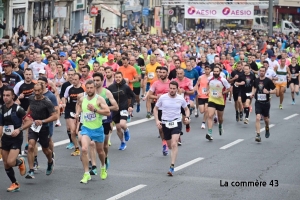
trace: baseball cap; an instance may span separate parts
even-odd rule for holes
[[[66,56],[65,52],[60,52],[59,57],[65,57]]]
[[[41,80],[45,82],[46,83],[48,83],[48,81],[46,77],[41,77],[37,79],[40,80]]]
[[[39,70],[39,74],[46,74],[46,71],[44,69],[40,69],[42,70]]]
[[[108,60],[113,60],[114,59],[114,55],[113,54],[109,54],[108,56]]]
[[[2,67],[11,66],[13,66],[13,63],[11,61],[7,60],[5,60],[2,65]]]

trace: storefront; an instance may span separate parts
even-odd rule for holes
[[[73,34],[78,33],[78,31],[83,29],[84,17],[84,16],[86,13],[86,11],[85,0],[78,0],[73,2],[73,8],[71,16],[70,29],[70,33]]]
[[[8,35],[12,35],[18,28],[21,24],[22,26],[23,24],[24,30],[27,30],[28,12],[28,1],[22,0],[13,0],[9,1],[9,16],[7,22],[7,27]]]

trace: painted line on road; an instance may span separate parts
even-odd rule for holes
[[[142,185],[138,185],[123,192],[112,197],[106,200],[116,200],[126,196],[143,188],[147,186],[148,185],[146,185],[140,184]]]
[[[226,145],[221,147],[220,149],[224,150],[228,148],[241,142],[245,140],[243,139],[239,139],[235,140],[235,141],[230,143]]]
[[[269,129],[275,126],[275,124],[270,124],[269,127]],[[265,131],[265,128],[260,129],[260,133],[261,132]]]
[[[298,114],[294,114],[289,116],[285,118],[284,119],[284,120],[288,120],[294,117],[300,115]]]
[[[178,171],[189,166],[198,162],[204,159],[205,158],[200,157],[198,158],[197,158],[186,163],[174,168],[174,171]]]

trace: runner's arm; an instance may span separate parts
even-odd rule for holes
[[[76,109],[75,107],[76,111],[76,116],[79,116],[82,111],[82,102],[83,98],[82,94],[79,94],[78,97],[76,105]]]
[[[119,107],[111,92],[108,90],[106,90],[106,95],[109,100],[109,101],[111,105],[112,106],[109,106],[110,111],[118,111],[119,109]]]
[[[98,95],[97,104],[101,109],[95,109],[96,113],[101,114],[99,115],[109,116],[110,114],[110,110],[103,97],[99,96]]]

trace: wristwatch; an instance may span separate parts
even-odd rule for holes
[[[23,129],[21,126],[19,129],[20,132],[24,130]]]
[[[42,123],[45,123],[45,120],[42,120]]]
[[[97,111],[96,107],[94,110],[95,114]]]

